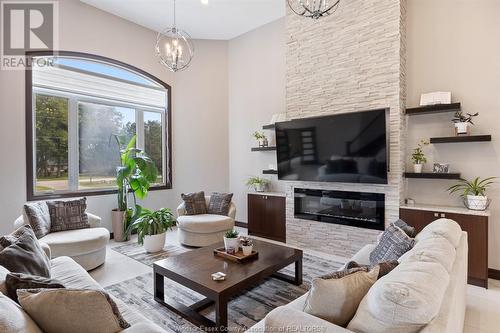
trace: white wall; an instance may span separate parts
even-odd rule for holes
[[[269,164],[276,164],[276,152],[250,152],[251,147],[257,146],[251,135],[255,130],[262,130],[262,125],[269,123],[273,114],[285,112],[285,19],[280,19],[238,37],[229,42],[228,66],[229,70],[229,158],[230,170],[229,175],[230,191],[234,193],[234,200],[237,207],[237,221],[247,222],[247,201],[246,197],[247,189],[244,182],[251,176],[262,176],[262,169],[268,169]],[[264,131],[269,136],[274,136],[274,131]],[[266,178],[276,180],[276,176],[265,176]]]
[[[492,143],[471,143],[434,145],[425,150],[429,155],[427,167],[430,168],[433,162],[450,163],[452,169],[462,173],[464,178],[495,176],[500,176],[500,96],[499,92],[500,84],[500,0],[408,0],[408,90],[408,106],[418,106],[421,93],[433,91],[452,91],[453,100],[462,102],[463,110],[472,113],[479,112],[473,132],[477,134],[493,134]],[[418,140],[436,136],[453,136],[453,127],[450,120],[453,114],[409,117],[408,153]],[[457,196],[450,197],[445,189],[454,183],[449,181],[421,180],[408,180],[408,196],[421,203],[431,203],[447,205],[461,205]],[[489,236],[489,268],[500,269],[500,220],[500,185],[496,185],[488,194],[492,200]]]
[[[228,121],[227,106],[227,42],[219,41],[195,41],[196,53],[191,67],[186,71],[173,75],[159,64],[154,53],[154,46],[156,34],[152,31],[75,0],[59,1],[60,19],[60,49],[64,50],[86,52],[113,58],[138,67],[158,77],[173,87],[173,190],[151,192],[145,205],[151,208],[168,207],[175,208],[180,200],[180,193],[199,189],[228,191],[228,152],[227,125]],[[0,222],[0,235],[9,232],[13,221],[20,213],[22,206],[26,199],[26,188],[24,80],[24,71],[0,71],[0,154],[3,158],[3,162],[0,166],[0,208],[2,215]],[[116,206],[114,195],[88,197],[89,210],[103,217],[105,227],[110,227],[110,210]]]

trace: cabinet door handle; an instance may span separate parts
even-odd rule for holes
[[[434,213],[434,217],[439,217],[439,213]]]
[[[441,213],[440,216],[441,218],[445,218],[447,216],[443,213]]]

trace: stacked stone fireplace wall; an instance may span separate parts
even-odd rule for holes
[[[388,185],[344,184],[304,182],[286,182],[287,243],[309,249],[350,257],[365,244],[375,241],[378,231],[333,224],[294,219],[294,187],[319,189],[385,193],[385,225],[399,216],[399,206],[402,199],[404,156],[403,144],[406,125],[404,116],[405,100],[405,73],[406,38],[405,33],[406,2],[397,0],[341,0],[339,8],[333,15],[316,20],[300,17],[288,10],[286,20],[287,39],[286,88],[287,119],[292,119],[384,108],[390,108],[389,123],[389,166]]]

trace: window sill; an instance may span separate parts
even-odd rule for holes
[[[104,195],[117,194],[117,189],[102,189],[104,190],[86,191],[77,192],[61,193],[41,194],[33,195],[35,194],[28,193],[27,201],[37,201],[44,200],[59,199],[81,197],[99,196]],[[149,189],[149,192],[154,191],[173,189],[171,184],[166,184],[159,186],[154,186]]]

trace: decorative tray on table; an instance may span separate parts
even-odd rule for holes
[[[234,254],[230,254],[226,252],[224,247],[220,247],[222,248],[218,248],[214,249],[214,255],[218,256],[240,263],[246,262],[250,260],[257,259],[258,257],[258,252],[254,250],[248,255],[244,255],[242,250],[240,249]]]

